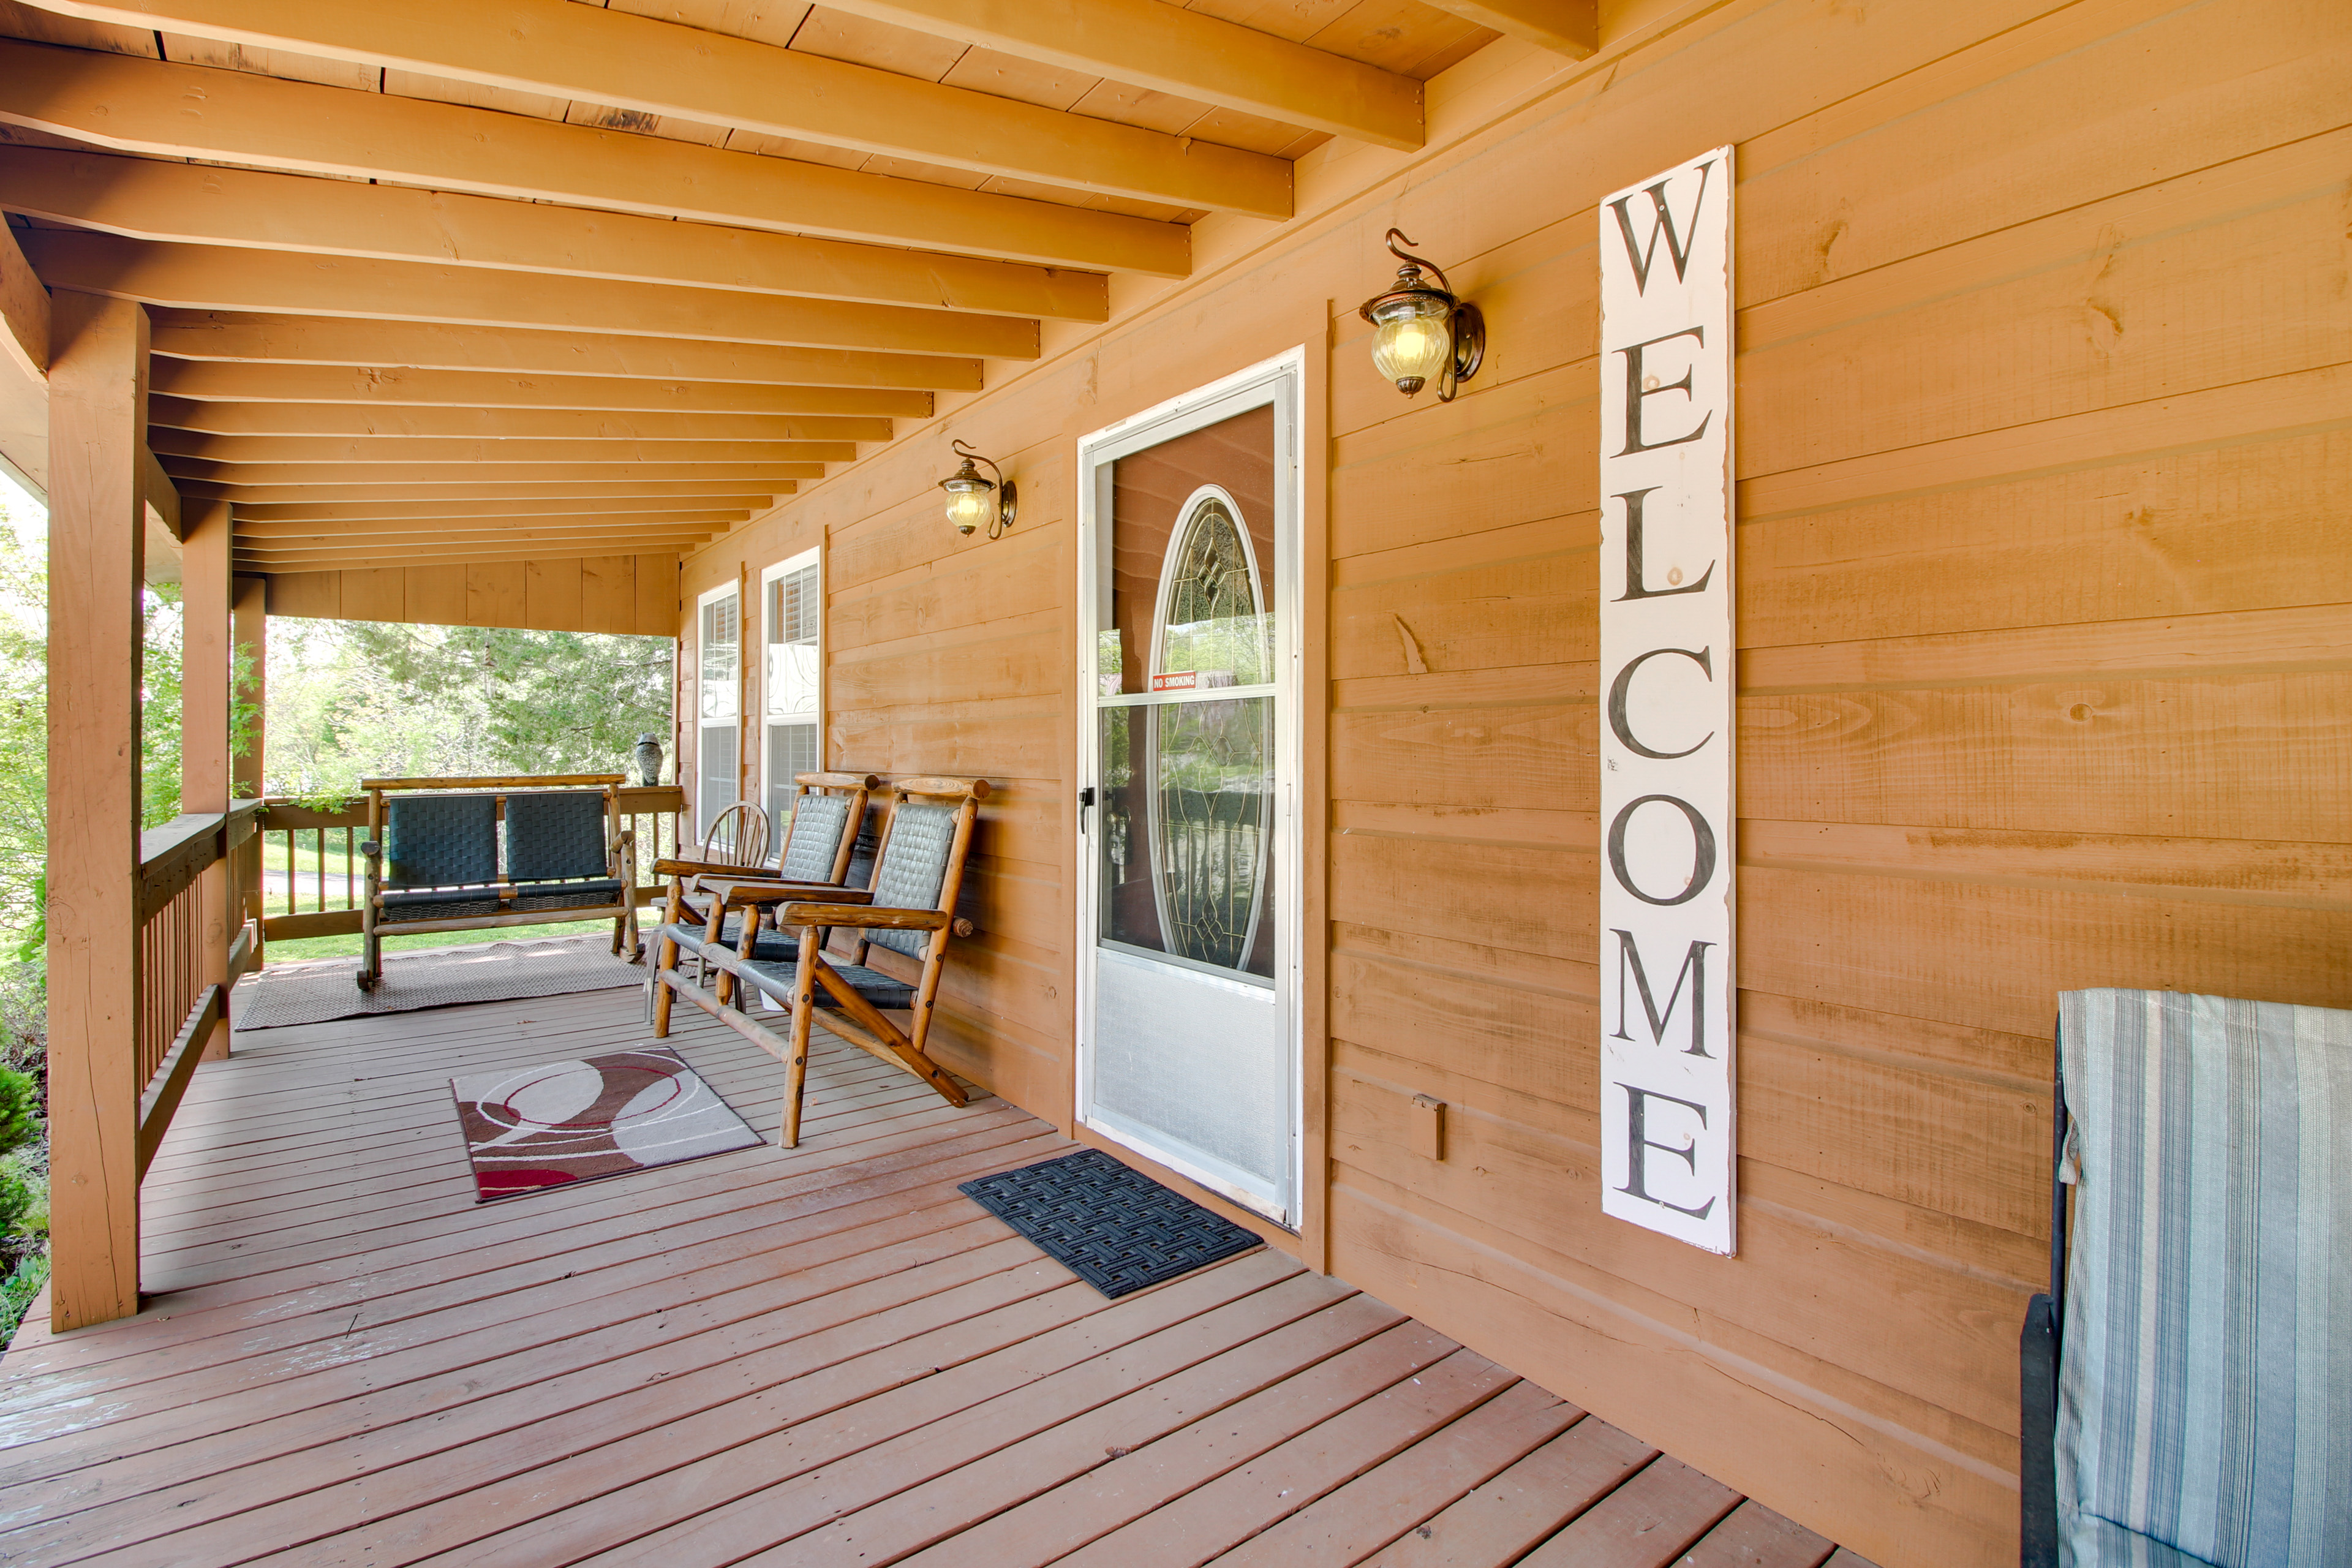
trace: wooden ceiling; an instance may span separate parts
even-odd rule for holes
[[[1574,56],[1592,50],[1594,0],[0,0],[0,207],[45,283],[143,300],[154,318],[151,447],[184,495],[232,502],[240,569],[270,572],[692,547],[932,413],[935,394],[977,391],[998,367],[1038,357],[1041,321],[1105,321],[1112,273],[1184,278],[1193,220],[1219,211],[1278,222],[1291,216],[1293,161],[1335,135],[1406,150],[1422,144],[1422,82],[1507,31]]]

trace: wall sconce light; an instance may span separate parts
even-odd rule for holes
[[[950,493],[946,514],[960,534],[970,535],[985,523],[990,540],[997,539],[1014,522],[1017,504],[1016,487],[1004,479],[1000,467],[959,439],[951,444],[963,461],[956,474],[940,482],[940,488]],[[995,482],[979,474],[974,460],[986,464],[997,476]]]
[[[1459,384],[1474,377],[1482,363],[1486,339],[1483,316],[1476,306],[1457,299],[1441,268],[1400,248],[1416,243],[1391,227],[1385,236],[1388,247],[1402,262],[1393,288],[1361,305],[1360,314],[1375,327],[1373,354],[1375,366],[1410,398],[1434,378],[1441,403],[1454,400]],[[1433,287],[1423,279],[1423,268],[1436,276]]]

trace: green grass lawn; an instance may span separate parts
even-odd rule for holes
[[[385,937],[383,946],[389,953],[509,940],[526,940],[600,932],[609,939],[609,926],[586,921]],[[269,915],[314,912],[321,907],[320,875],[322,859],[308,829],[297,834],[293,858],[294,892],[290,909],[283,880],[265,884],[264,911]],[[360,955],[362,939],[357,933],[272,941],[266,945],[265,962],[271,964]],[[340,831],[329,835],[328,853],[324,856],[324,907],[330,910],[354,906],[365,889],[365,862],[354,855],[350,880],[346,882]],[[283,837],[268,840],[264,869],[281,878],[287,869],[287,847]],[[643,885],[651,887],[651,855],[641,854]]]
[[[386,936],[382,944],[385,952],[400,952],[511,940],[531,940],[559,936],[595,936],[609,942],[610,925],[603,922],[583,921],[463,931]],[[358,957],[362,950],[362,936],[352,934],[270,941],[264,946],[267,964],[289,963],[333,957]]]

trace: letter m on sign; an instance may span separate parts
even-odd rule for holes
[[[1706,1047],[1706,951],[1716,943],[1697,939],[1691,940],[1662,1011],[1659,1007],[1636,941],[1631,931],[1620,929],[1612,931],[1619,939],[1618,1015],[1612,1038],[1632,1040],[1626,1029],[1626,980],[1631,978],[1647,1022],[1652,1045],[1663,1044],[1666,1028],[1683,994],[1685,980],[1691,983],[1686,1055],[1708,1057]]]

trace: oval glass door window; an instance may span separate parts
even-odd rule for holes
[[[1273,702],[1268,696],[1169,703],[1132,713],[1143,724],[1146,799],[1154,910],[1165,952],[1212,967],[1270,976],[1273,953],[1255,952],[1266,886],[1272,805]],[[1233,497],[1212,485],[1190,497],[1171,536],[1157,597],[1150,663],[1155,693],[1259,687],[1270,679],[1272,652],[1264,581]]]

